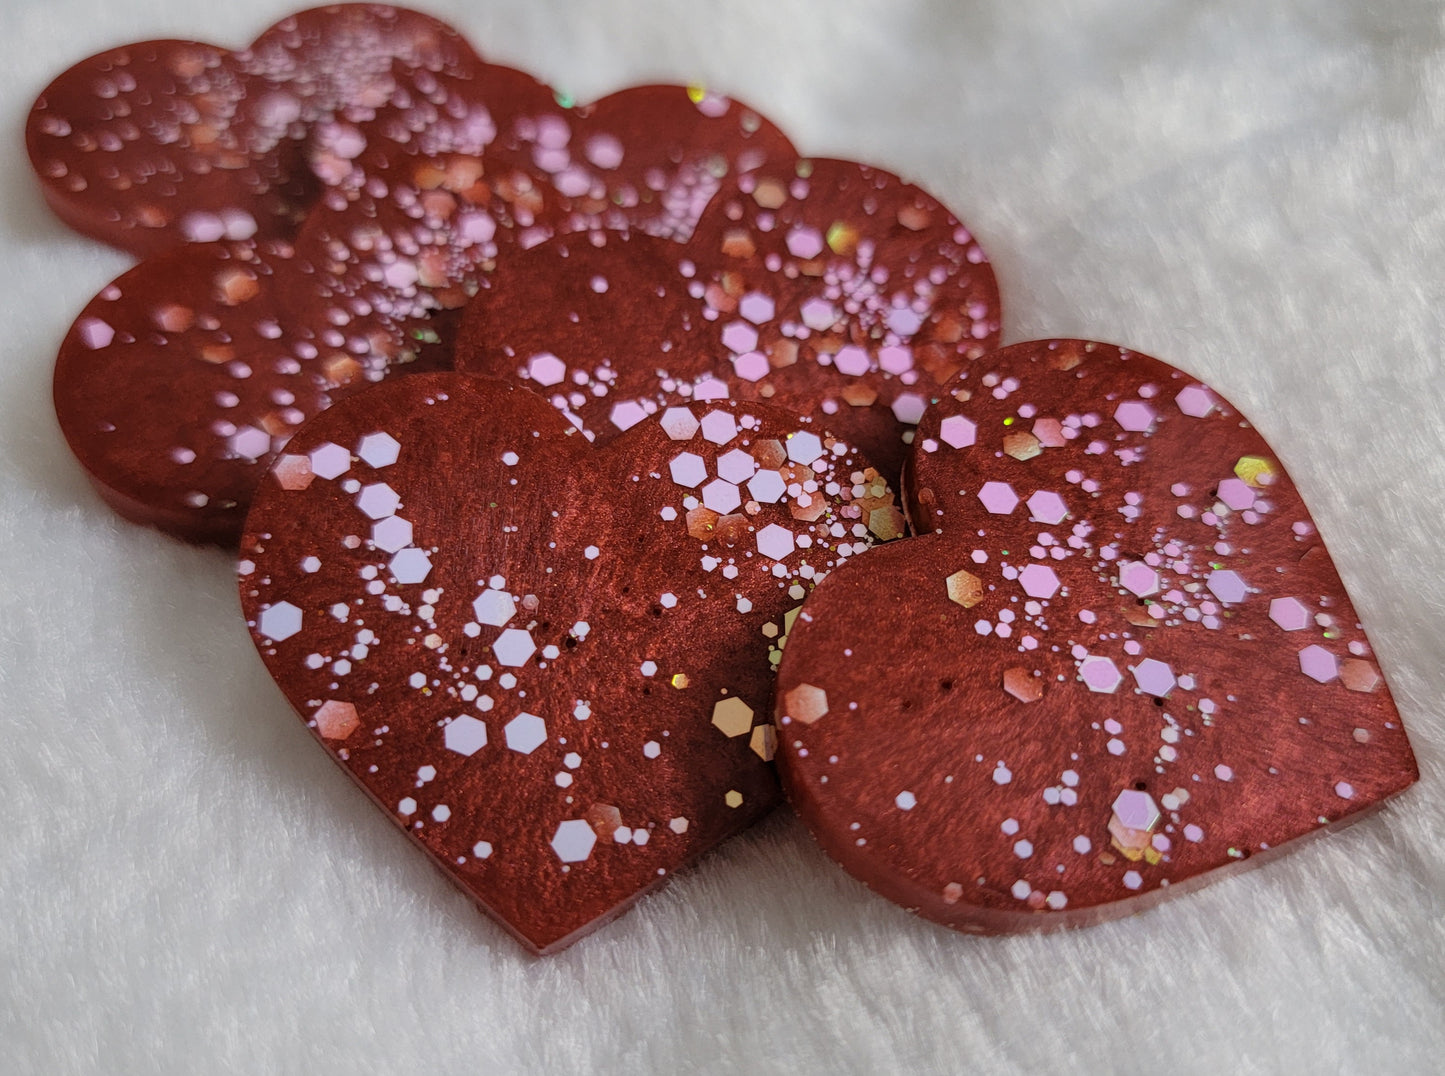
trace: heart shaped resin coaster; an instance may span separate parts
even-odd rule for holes
[[[615,235],[556,239],[504,264],[467,311],[456,358],[460,370],[529,380],[590,435],[604,443],[645,413],[695,394],[765,400],[831,426],[865,450],[884,474],[896,477],[913,425],[941,383],[997,342],[1000,312],[996,280],[981,250],[960,222],[926,192],[876,168],[837,160],[777,160],[728,180],[704,213],[686,246]]]
[[[48,205],[72,229],[141,256],[190,240],[282,235],[291,228],[308,195],[303,172],[286,152],[286,119],[260,110],[253,123],[235,121],[247,107],[248,79],[234,52],[197,42],[160,40],[135,43],[92,56],[59,75],[34,103],[26,128],[26,149]]]
[[[551,91],[542,99],[520,87],[500,84],[502,68],[488,67],[459,77],[443,72],[425,86],[397,95],[366,124],[328,128],[320,141],[344,146],[340,154],[320,149],[318,173],[337,185],[354,189],[370,167],[395,160],[398,155],[482,154],[509,166],[528,170],[569,209],[561,232],[630,228],[683,241],[691,235],[705,206],[729,176],[752,170],[771,160],[792,160],[797,151],[778,127],[746,104],[699,88],[657,84],[629,87],[585,106],[572,107]]]
[[[554,124],[548,129],[539,125],[534,163],[549,175],[557,191],[569,199],[572,213],[564,231],[635,228],[649,234],[684,241],[692,235],[705,209],[724,185],[768,162],[787,162],[797,155],[786,135],[763,115],[745,104],[697,86],[645,85],[627,88],[578,109],[569,134]]]
[[[1123,914],[1362,814],[1418,778],[1413,755],[1365,634],[1297,490],[1265,442],[1228,402],[1190,377],[1153,358],[1102,344],[1060,340],[1015,345],[988,356],[954,381],[921,421],[908,472],[910,518],[925,536],[878,551],[832,577],[811,596],[790,636],[778,686],[779,760],[789,797],[825,850],[871,888],[928,918],[967,931],[1002,932],[1087,923]]]
[[[296,271],[293,249],[285,243],[243,242],[187,245],[147,259],[103,289],[75,320],[57,356],[53,387],[57,419],[71,449],[104,499],[123,517],[189,540],[230,544],[238,535],[252,491],[280,447],[304,419],[428,353],[429,365],[450,357],[425,346],[440,327],[427,322],[405,322],[343,304],[318,289],[319,277]],[[486,218],[499,242],[513,232],[499,201]]]
[[[825,572],[869,546],[868,514],[899,511],[878,475],[846,445],[770,409],[730,402],[670,408],[604,449],[594,449],[539,396],[489,380],[437,373],[388,382],[326,411],[299,430],[257,493],[242,542],[241,601],[262,657],[293,705],[353,779],[485,909],[537,952],[562,947],[773,806],[779,796],[769,764],[776,740],[767,717],[780,640],[804,595]]]
[[[339,121],[352,124],[370,119],[380,105],[444,74],[467,77],[486,67],[457,32],[427,16],[391,6],[353,4],[314,9],[288,18],[264,32],[247,52],[235,52],[198,42],[162,40],[134,43],[87,58],[55,79],[35,102],[26,124],[26,148],[48,204],[73,229],[139,255],[151,254],[183,242],[274,237],[292,232],[319,185],[307,170],[307,139],[313,128]]]

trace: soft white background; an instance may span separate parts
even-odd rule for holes
[[[237,614],[227,559],[118,523],[92,494],[61,443],[48,403],[50,360],[72,316],[127,260],[63,230],[45,211],[26,170],[19,131],[32,96],[71,61],[128,39],[191,36],[238,46],[292,7],[288,0],[222,6],[190,0],[0,0],[0,229],[0,803],[0,1069],[19,1072],[1068,1072],[1425,1072],[1445,1066],[1445,492],[1441,274],[1445,274],[1445,22],[1432,0],[1252,2],[1089,0],[769,0],[665,4],[634,0],[434,2],[488,57],[524,67],[584,100],[641,79],[699,80],[749,99],[789,131],[803,151],[871,160],[924,183],[958,211],[992,252],[1006,301],[1006,340],[1070,333],[1130,344],[1191,370],[1237,401],[1272,441],[1302,487],[1374,640],[1419,754],[1423,781],[1383,814],[1272,865],[1134,919],[1063,937],[976,940],[918,923],[833,870],[792,819],[782,814],[572,951],[539,963],[471,909],[317,749],[264,674]]]

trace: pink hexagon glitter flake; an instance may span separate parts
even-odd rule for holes
[[[1033,493],[1026,501],[1032,520],[1053,526],[1063,522],[1068,513],[1067,504],[1059,494],[1052,491],[1040,490]]]
[[[1269,611],[1270,619],[1281,629],[1287,631],[1302,631],[1310,625],[1311,617],[1308,608],[1296,597],[1280,597],[1270,600]]]
[[[1131,670],[1139,690],[1146,694],[1160,698],[1166,698],[1174,688],[1177,681],[1169,665],[1156,659],[1148,658],[1133,666]]]
[[[1339,674],[1339,662],[1335,655],[1320,645],[1314,644],[1305,648],[1299,652],[1299,668],[1305,675],[1320,683],[1327,683],[1337,678]]]
[[[1140,790],[1127,789],[1120,792],[1112,806],[1113,813],[1123,825],[1131,829],[1147,831],[1152,830],[1161,817],[1159,809],[1150,795]]]
[[[1019,501],[1019,497],[1008,483],[995,481],[985,482],[978,493],[978,499],[990,513],[1005,515],[1013,512]]]
[[[1185,415],[1196,418],[1206,417],[1214,407],[1213,399],[1208,389],[1202,385],[1195,385],[1187,386],[1179,391],[1175,397],[1175,401],[1180,411]]]
[[[1079,663],[1078,672],[1080,678],[1091,692],[1112,693],[1123,683],[1123,675],[1111,659],[1095,655],[1086,657]]]
[[[943,443],[953,448],[964,448],[973,444],[976,436],[976,429],[975,424],[963,416],[955,414],[940,424],[939,437]]]
[[[1143,400],[1130,400],[1119,404],[1114,411],[1115,420],[1125,431],[1136,432],[1147,431],[1155,418],[1154,410]]]
[[[1128,561],[1120,564],[1118,571],[1119,582],[1122,587],[1139,597],[1147,597],[1158,592],[1160,578],[1159,573],[1147,564],[1139,561]]]
[[[1205,585],[1214,596],[1224,603],[1236,604],[1244,601],[1248,594],[1248,588],[1239,574],[1232,570],[1216,570],[1209,573],[1205,580]]]
[[[1055,572],[1048,565],[1030,564],[1021,571],[1018,578],[1019,584],[1030,597],[1041,599],[1051,599],[1059,589],[1060,582]]]
[[[1219,484],[1218,493],[1220,500],[1233,510],[1245,510],[1253,507],[1256,499],[1256,493],[1247,483],[1238,478],[1229,478]]]
[[[1264,861],[1297,838],[1351,821],[1418,778],[1413,754],[1362,627],[1298,491],[1268,446],[1227,400],[1160,361],[1109,345],[1054,339],[995,351],[945,385],[920,423],[908,469],[909,514],[921,536],[834,574],[813,593],[791,632],[780,670],[781,693],[802,682],[827,693],[831,712],[806,726],[779,707],[779,760],[792,803],[828,852],[878,893],[965,932],[1001,932],[1085,924],[1138,909],[1244,864]],[[1060,523],[1041,522],[1033,494],[1059,491],[1069,511]],[[950,445],[942,430],[960,417],[976,432],[963,448]],[[893,801],[902,787],[917,798],[905,813]],[[1009,511],[1018,496],[1030,497],[1030,512]]]

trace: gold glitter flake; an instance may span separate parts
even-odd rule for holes
[[[254,272],[237,267],[229,267],[220,271],[215,278],[216,298],[226,306],[237,306],[255,297],[260,292],[260,285]]]
[[[1051,353],[1048,363],[1051,369],[1062,372],[1074,369],[1084,361],[1084,350],[1077,341],[1063,341],[1058,348]]]
[[[984,591],[981,580],[968,571],[961,570],[947,577],[946,582],[948,598],[966,609],[974,607],[982,600]]]
[[[758,440],[752,447],[750,453],[758,462],[761,468],[765,470],[777,470],[783,467],[787,460],[787,452],[781,441],[774,439]]]
[[[715,705],[711,722],[729,738],[746,735],[752,727],[754,712],[741,698],[730,697],[721,700]]]
[[[195,312],[190,308],[174,304],[164,304],[154,312],[153,319],[158,327],[164,331],[174,333],[179,333],[189,330],[195,323]]]
[[[821,491],[812,493],[803,493],[790,501],[790,514],[794,519],[805,522],[815,522],[828,511],[828,501]]]
[[[835,253],[841,255],[849,255],[856,249],[859,238],[859,232],[844,221],[839,221],[832,224],[828,230],[826,236],[827,245]]]
[[[1339,669],[1340,680],[1348,690],[1365,693],[1374,692],[1381,683],[1380,673],[1368,662],[1357,658],[1351,658],[1342,662]]]
[[[736,228],[725,233],[721,250],[724,255],[744,259],[752,257],[755,252],[755,246],[749,232]]]
[[[322,365],[322,371],[329,386],[337,386],[349,384],[360,376],[363,371],[361,364],[355,359],[343,353],[337,353],[329,357]]]
[[[743,798],[742,793],[734,789],[727,792],[724,798],[727,805],[731,808],[738,808],[743,802]]]
[[[1138,627],[1153,628],[1159,626],[1159,621],[1151,616],[1146,609],[1135,605],[1123,606],[1122,613],[1125,619],[1132,625]]]
[[[798,361],[799,347],[796,341],[789,339],[780,339],[768,345],[766,353],[771,368],[778,369],[794,365]]]
[[[753,198],[759,207],[774,210],[779,208],[787,201],[787,188],[781,181],[771,178],[760,179],[753,192]]]
[[[898,222],[904,227],[912,231],[919,231],[927,227],[931,221],[931,213],[925,208],[918,205],[902,207],[897,213]]]
[[[689,677],[684,673],[679,673],[672,676],[671,683],[674,688],[679,690],[686,689],[690,683]]]
[[[584,816],[585,819],[600,839],[611,840],[614,834],[622,825],[622,817],[619,809],[611,804],[597,803],[589,807]]]
[[[1270,485],[1275,480],[1277,472],[1274,464],[1269,459],[1259,456],[1249,455],[1240,458],[1234,468],[1235,475],[1252,487],[1258,488]]]
[[[277,483],[283,490],[298,491],[307,489],[315,478],[308,456],[288,454],[280,457],[273,466],[271,473]]]
[[[1149,832],[1131,829],[1122,825],[1115,816],[1109,824],[1112,846],[1129,860],[1136,862],[1144,858],[1146,851],[1151,849]]]
[[[717,540],[729,547],[734,547],[742,543],[747,539],[751,529],[747,521],[746,516],[738,513],[732,513],[718,518],[714,526],[714,535]]]
[[[1026,461],[1039,456],[1042,452],[1042,447],[1038,438],[1028,431],[1012,431],[1003,438],[1004,452],[1009,456],[1020,461]]]
[[[688,511],[686,515],[687,528],[690,536],[701,541],[705,541],[712,537],[717,522],[720,517],[718,513],[705,507],[700,506]]]
[[[750,742],[750,747],[752,751],[765,761],[772,761],[776,753],[777,743],[777,733],[772,725],[765,724],[756,726],[752,731]]]
[[[904,529],[904,522],[902,514],[897,507],[891,506],[875,509],[868,513],[868,529],[881,541],[889,541],[902,536]]]
[[[1002,680],[1003,689],[1020,702],[1031,703],[1039,701],[1043,694],[1043,684],[1041,678],[1035,677],[1030,670],[1020,667],[1012,667],[1004,672]]]

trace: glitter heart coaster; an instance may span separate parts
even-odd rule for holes
[[[966,931],[1005,932],[1092,922],[1133,911],[1359,816],[1418,779],[1415,759],[1365,633],[1299,493],[1266,442],[1221,395],[1156,359],[1103,344],[1056,339],[1003,348],[955,379],[922,418],[907,469],[908,510],[920,537],[878,551],[827,580],[811,595],[789,638],[778,684],[779,761],[790,800],[828,853],[876,891],[932,920]]]
[[[730,401],[674,407],[638,424],[608,447],[593,447],[541,398],[498,382],[452,374],[404,378],[337,405],[304,426],[258,491],[242,540],[241,602],[264,662],[293,705],[347,773],[487,911],[536,952],[558,949],[612,916],[715,844],[763,816],[778,800],[769,712],[773,661],[806,589],[874,542],[863,520],[880,509],[896,510],[891,492],[852,447],[782,412]]]

